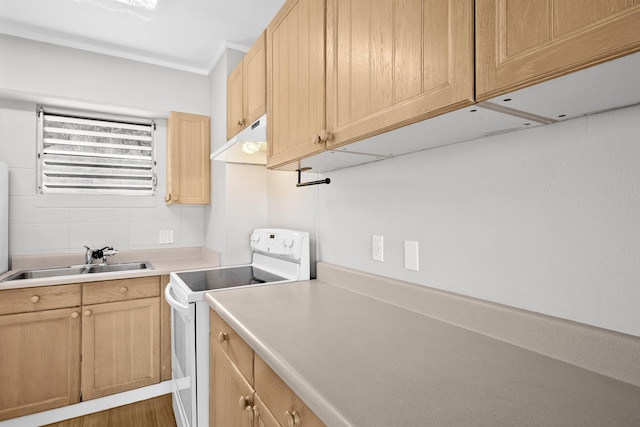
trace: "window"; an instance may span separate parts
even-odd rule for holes
[[[38,124],[38,192],[43,194],[56,193],[127,195],[154,195],[156,186],[154,146],[155,123],[150,120],[117,117],[41,107],[39,111]]]

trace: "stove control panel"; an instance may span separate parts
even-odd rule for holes
[[[285,229],[255,229],[251,235],[250,244],[252,251],[268,255],[284,256],[293,260],[299,260],[302,255],[304,245],[309,245],[309,235],[307,232]]]

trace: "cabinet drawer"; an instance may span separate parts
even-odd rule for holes
[[[160,280],[159,276],[152,276],[146,277],[85,283],[83,285],[83,290],[82,301],[83,305],[101,303],[129,300],[160,296]]]
[[[225,353],[250,384],[253,384],[254,373],[253,370],[253,361],[254,355],[253,351],[245,341],[213,310],[210,310],[210,327],[211,341],[216,343]]]
[[[284,426],[293,425],[304,427],[310,426],[312,427],[326,426],[306,405],[259,356],[255,355],[255,381],[254,388],[266,406],[277,420],[279,424]],[[298,420],[297,423],[293,422],[294,418]]]
[[[72,284],[68,285],[56,285],[39,287],[12,289],[0,291],[0,315],[30,312],[52,309],[79,306],[81,301],[81,288],[80,284]]]

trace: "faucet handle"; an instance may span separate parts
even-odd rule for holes
[[[111,256],[115,255],[119,253],[119,251],[114,249],[113,247],[105,247],[107,248],[103,248],[102,251],[104,257]]]

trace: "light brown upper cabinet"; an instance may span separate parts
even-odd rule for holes
[[[472,104],[474,94],[473,31],[473,0],[335,0],[317,1],[289,0],[268,28],[268,82],[267,91],[269,110],[268,132],[269,150],[268,167],[277,167],[322,151],[349,143]]]
[[[613,59],[640,50],[640,0],[617,0],[595,1],[573,0],[476,0],[477,98],[483,100]]]
[[[327,127],[332,136],[327,143],[328,148],[339,146],[472,104],[474,95],[473,64],[473,0],[466,0],[327,0]]]
[[[266,113],[266,36],[264,31],[243,59],[229,76],[227,80],[227,140],[231,138]]]
[[[167,124],[167,185],[165,200],[168,205],[175,204],[200,204],[205,205],[210,204],[210,117],[206,116],[176,112],[171,112]]]
[[[268,167],[275,167],[323,151],[327,135],[325,121],[325,0],[288,0],[267,28],[267,101],[268,111],[267,130],[268,152]]]

